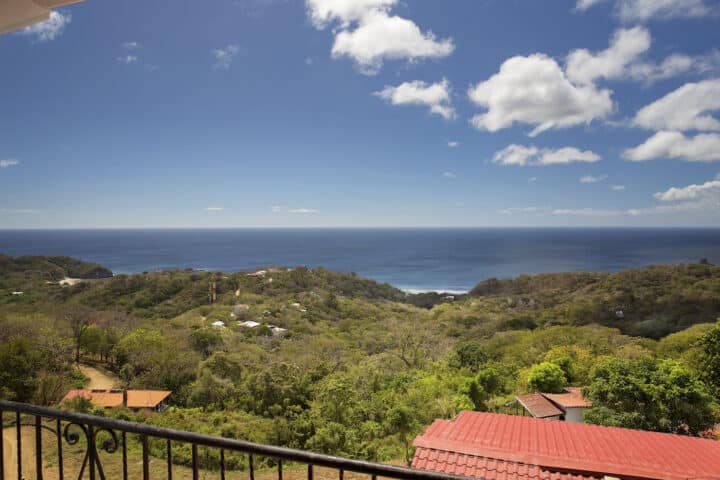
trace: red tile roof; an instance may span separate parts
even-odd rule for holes
[[[557,394],[543,393],[542,395],[563,408],[587,408],[592,407],[592,402],[584,396],[580,387],[566,387],[566,393]]]
[[[559,408],[540,393],[534,393],[530,394],[522,395],[515,397],[520,403],[530,414],[536,418],[545,418],[564,415],[565,412]]]
[[[167,391],[141,390],[127,390],[127,408],[155,408],[173,392]]]
[[[417,448],[412,464],[413,468],[468,477],[480,478],[484,480],[598,480],[603,477],[581,475],[577,474],[554,472],[538,466],[489,458],[423,448]]]
[[[684,480],[692,479],[720,480],[720,442],[684,436],[565,422],[550,422],[534,418],[475,412],[462,412],[455,421],[436,420],[414,443],[420,453],[416,453],[418,465],[425,465],[436,471],[456,470],[464,458],[479,457],[478,463],[493,459],[503,462],[502,468],[509,468],[509,463],[539,467],[542,474],[557,472],[580,474],[590,478],[606,475],[638,479]],[[430,464],[421,456],[429,455],[428,450],[462,455],[463,459]],[[531,475],[514,473],[516,479],[531,479]],[[574,477],[551,476],[547,478],[569,479]]]
[[[123,402],[123,395],[121,391],[92,390],[85,389],[70,390],[63,399],[62,402],[68,401],[78,397],[83,397],[90,401],[95,406],[110,408],[122,406]]]

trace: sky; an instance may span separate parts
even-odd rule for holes
[[[341,227],[452,227],[701,226],[720,227],[720,2],[714,0],[222,0],[204,1],[91,0],[54,11],[47,22],[0,37],[0,228]]]

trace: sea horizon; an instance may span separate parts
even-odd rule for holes
[[[394,228],[390,227],[358,228],[277,228],[74,229],[0,229],[0,253],[11,255],[65,255],[100,264],[120,275],[163,270],[188,269],[235,272],[253,270],[274,265],[292,267],[300,265],[356,274],[394,286],[407,292],[430,292],[465,293],[487,278],[510,278],[525,274],[579,271],[609,272],[658,264],[690,263],[705,259],[713,263],[720,263],[720,228],[580,227],[534,227]]]

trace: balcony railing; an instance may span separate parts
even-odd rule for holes
[[[151,472],[150,463],[158,460],[158,445],[162,455],[162,477],[158,476],[157,468],[153,469],[154,477],[172,479],[177,467],[173,460],[173,448],[189,444],[191,453],[189,466],[193,480],[200,480],[200,473],[207,474],[209,466],[201,467],[199,448],[216,450],[219,454],[219,461],[212,469],[213,478],[225,479],[230,470],[226,464],[226,456],[241,454],[245,462],[243,466],[243,479],[256,480],[259,464],[266,465],[262,470],[263,478],[283,480],[283,466],[291,465],[296,478],[299,464],[304,478],[314,480],[314,467],[322,467],[335,472],[337,480],[344,480],[347,473],[367,475],[372,480],[383,478],[415,480],[461,480],[462,477],[338,457],[285,448],[170,429],[13,402],[0,401],[0,421],[3,427],[3,439],[0,443],[0,480],[12,480],[8,471],[19,480],[28,478],[43,479],[87,478],[91,480],[111,478],[140,478],[148,480]],[[129,472],[128,440],[139,442],[141,462],[131,461],[132,465],[141,464],[142,475]],[[69,459],[68,446],[72,446],[78,472],[68,473],[63,461]],[[116,459],[117,469],[113,474],[103,468],[103,460]],[[5,455],[13,450],[12,467]],[[27,452],[31,450],[35,451],[30,463]],[[150,442],[156,447],[151,451]],[[53,464],[47,465],[49,457]]]

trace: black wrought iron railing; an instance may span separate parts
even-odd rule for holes
[[[414,480],[461,480],[461,477],[389,465],[356,460],[237,440],[76,413],[14,402],[0,401],[0,421],[4,438],[0,443],[0,480],[15,480],[34,479],[41,480],[74,478],[95,480],[140,478],[149,480],[151,472],[151,463],[162,463],[162,471],[153,468],[154,477],[172,479],[178,468],[173,457],[174,448],[190,446],[189,471],[184,472],[195,480],[208,473],[208,465],[202,465],[198,449],[212,449],[219,453],[219,462],[212,467],[213,478],[225,479],[231,472],[226,462],[226,456],[241,454],[244,461],[242,478],[256,480],[258,464],[263,464],[263,478],[283,480],[283,467],[291,466],[295,478],[300,467],[303,479],[314,480],[316,466],[324,468],[323,479],[327,478],[327,469],[335,472],[332,476],[338,480],[346,480],[346,474],[368,476],[368,480],[383,478]],[[128,449],[133,440],[138,444],[140,461],[129,461]],[[76,467],[69,473],[64,463],[69,459],[68,447],[72,447]],[[112,457],[116,468],[111,474],[104,466]],[[137,473],[129,470],[129,463],[142,466]],[[150,442],[161,450],[154,448],[151,455]]]

